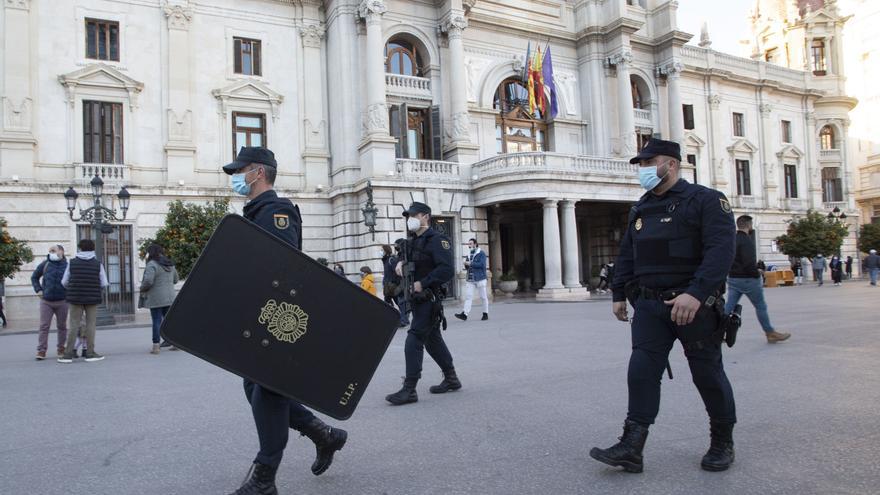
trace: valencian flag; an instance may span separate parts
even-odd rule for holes
[[[553,72],[551,53],[549,43],[548,43],[544,57],[542,67],[542,85],[545,86],[549,89],[550,105],[550,117],[555,118],[558,112],[558,104]],[[542,113],[544,109],[542,105]]]
[[[529,93],[529,110],[533,115],[538,108],[542,113],[545,111],[544,86],[544,78],[542,70],[542,61],[540,46],[537,46],[535,55],[530,62],[528,87]]]

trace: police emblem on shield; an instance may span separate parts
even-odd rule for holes
[[[634,227],[637,231],[641,230],[643,223],[642,218],[637,218],[639,219],[636,219]]]
[[[281,230],[287,229],[289,225],[289,219],[288,215],[284,214],[273,214],[275,227]]]
[[[450,243],[446,240],[442,240],[441,243],[441,245],[445,251],[450,249]]]
[[[726,213],[731,213],[732,209],[730,203],[725,199],[721,198],[719,199],[721,206],[722,210]]]
[[[290,343],[294,343],[306,333],[309,319],[308,315],[299,305],[295,305],[285,302],[278,303],[274,300],[269,300],[261,310],[258,322],[267,326],[267,330],[280,341]]]

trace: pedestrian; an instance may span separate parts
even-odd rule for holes
[[[796,285],[802,285],[803,280],[802,265],[800,258],[795,257],[790,260],[791,267],[794,275]]]
[[[5,296],[5,281],[0,278],[0,320],[2,320],[2,328],[6,328],[8,324],[7,319],[4,312],[3,300]]]
[[[851,280],[852,278],[852,271],[853,261],[854,261],[852,256],[847,256],[845,263],[846,280]]]
[[[814,277],[818,282],[818,286],[822,286],[824,281],[823,280],[824,271],[826,267],[827,263],[823,255],[818,253],[812,260],[812,266]]]
[[[48,347],[48,337],[53,317],[55,318],[57,331],[56,348],[56,357],[64,356],[67,337],[67,321],[69,308],[66,299],[66,290],[62,284],[62,280],[68,264],[62,244],[56,244],[49,248],[46,259],[41,262],[32,273],[31,280],[35,292],[40,298],[40,321],[36,359],[45,360]]]
[[[360,269],[361,282],[360,287],[375,297],[377,295],[377,291],[375,285],[374,278],[371,269],[367,266],[362,266]]]
[[[880,273],[880,255],[878,255],[876,249],[870,249],[869,254],[865,259],[863,263],[864,269],[868,271],[870,279],[870,285],[876,287],[878,279],[878,273]]]
[[[147,249],[146,256],[147,263],[140,287],[140,293],[144,301],[143,307],[150,309],[152,324],[152,343],[151,354],[160,354],[160,329],[163,320],[175,298],[175,285],[179,280],[178,274],[174,264],[165,254],[163,247],[153,242]]]
[[[622,467],[629,472],[643,472],[643,451],[650,425],[654,423],[659,410],[661,377],[668,364],[668,355],[676,339],[681,341],[693,378],[709,416],[711,444],[701,463],[702,468],[709,471],[725,471],[734,461],[733,427],[736,420],[733,391],[723,368],[720,342],[716,336],[719,320],[717,299],[735,255],[735,227],[730,205],[724,193],[680,179],[681,148],[677,142],[652,139],[630,163],[639,163],[639,180],[646,192],[630,211],[627,229],[621,243],[616,273],[612,283],[613,313],[619,321],[628,321],[627,297],[634,307],[634,316],[631,321],[632,349],[628,372],[629,402],[623,433],[618,443],[607,449],[593,448],[590,452],[591,457],[609,465]]]
[[[730,314],[738,303],[741,297],[745,295],[755,308],[758,319],[768,343],[775,343],[783,341],[790,337],[791,333],[777,332],[771,324],[764,296],[760,270],[755,262],[757,251],[752,235],[752,216],[742,215],[736,219],[736,252],[734,260],[729,272],[727,283],[727,300],[725,308],[725,314]]]
[[[382,256],[381,258],[383,270],[383,298],[386,303],[394,307],[395,304],[395,292],[397,289],[399,281],[395,271],[396,261],[391,246],[386,244],[382,246]]]
[[[399,328],[403,328],[410,325],[409,318],[408,305],[402,285],[403,281],[401,276],[397,274],[396,267],[401,261],[402,250],[406,243],[406,239],[396,239],[394,248],[395,252],[394,257],[390,260],[394,265],[395,269],[393,270],[397,286],[394,298],[400,313],[400,321]]]
[[[342,277],[347,279],[344,268],[343,268],[341,264],[337,263],[334,263],[333,270],[336,274]]]
[[[467,320],[472,306],[472,300],[475,289],[478,292],[483,304],[483,311],[481,320],[485,321],[489,319],[489,303],[487,291],[487,256],[480,248],[475,238],[471,238],[468,242],[469,252],[464,264],[467,271],[465,290],[463,312],[454,315],[461,320]]]
[[[347,432],[327,425],[299,403],[274,392],[245,378],[244,389],[246,397],[251,407],[259,441],[259,451],[254,461],[248,480],[232,495],[265,494],[276,494],[275,476],[288,441],[289,429],[293,428],[312,441],[316,448],[316,458],[311,467],[312,474],[320,475],[331,466],[335,452],[343,448],[347,439]],[[246,196],[249,200],[243,208],[244,217],[298,250],[302,250],[302,223],[299,208],[288,199],[278,197],[274,187],[277,171],[277,163],[273,153],[266,148],[254,147],[241,147],[235,161],[223,167],[225,173],[232,176],[232,188],[239,195]],[[241,255],[258,256],[260,253],[242,253]]]
[[[438,394],[460,389],[462,385],[456,374],[452,357],[441,334],[441,326],[445,326],[442,303],[443,285],[454,278],[453,254],[448,237],[430,228],[431,210],[425,203],[415,202],[403,214],[407,221],[407,230],[413,234],[407,244],[406,259],[414,261],[415,267],[411,298],[412,324],[408,332],[404,347],[405,353],[406,371],[402,389],[385,397],[393,406],[417,402],[416,384],[421,377],[423,357],[425,349],[443,371],[444,378],[440,384],[429,388],[430,393]],[[404,276],[402,262],[398,262],[396,269],[398,275]]]
[[[829,263],[829,267],[831,271],[832,279],[836,287],[841,285],[843,270],[843,264],[841,260],[838,255],[833,255]]]
[[[609,286],[608,279],[608,264],[603,264],[600,269],[599,276],[600,280],[597,289],[600,294],[605,294]]]
[[[97,307],[102,303],[104,289],[110,285],[102,262],[95,257],[95,241],[88,239],[83,239],[78,242],[76,256],[69,261],[62,278],[62,284],[66,289],[66,300],[69,305],[69,328],[64,355],[58,358],[58,363],[72,363],[75,358],[75,344],[85,317],[84,326],[85,346],[82,356],[86,362],[93,362],[103,360],[105,356],[98,354],[95,350],[95,344]]]

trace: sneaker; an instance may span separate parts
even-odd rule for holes
[[[84,353],[86,362],[92,362],[99,361],[105,359],[105,357],[95,352],[91,352],[93,353]]]
[[[765,333],[767,341],[771,344],[784,341],[791,337],[790,333],[773,331]]]
[[[489,318],[488,313],[483,313],[482,316],[481,320],[484,321],[488,320]]]
[[[65,347],[63,346],[61,346],[57,348],[56,353],[57,357],[62,357],[65,352]]]
[[[160,349],[161,348],[171,347],[173,345],[167,341],[163,340],[160,345]]]
[[[37,360],[44,360],[46,357],[46,351],[38,351],[35,358]]]
[[[453,315],[457,318],[463,321],[466,321],[468,318],[467,314],[466,314],[463,312],[456,314]]]
[[[74,359],[79,357],[78,350],[76,349],[74,349],[71,355]]]
[[[66,364],[73,363],[76,358],[75,354],[71,353],[65,353],[65,354],[57,358],[57,362],[60,363],[64,363]]]

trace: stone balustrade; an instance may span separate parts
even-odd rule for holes
[[[75,165],[75,180],[86,186],[96,174],[103,180],[105,184],[122,184],[127,183],[129,171],[127,165],[121,164],[103,164],[81,163]]]
[[[839,162],[843,159],[841,153],[839,149],[821,149],[819,156],[820,161],[832,161]]]
[[[430,100],[432,99],[431,80],[426,78],[395,74],[385,73],[387,94],[407,98]]]
[[[429,160],[405,159],[397,159],[396,163],[397,167],[397,174],[402,177],[407,178],[453,179],[459,179],[460,173],[459,163],[452,162]]]
[[[473,174],[480,180],[487,178],[510,173],[545,172],[561,172],[610,175],[621,177],[633,178],[637,176],[637,166],[630,163],[626,160],[547,152],[528,152],[520,153],[504,154],[474,163],[472,167]]]

